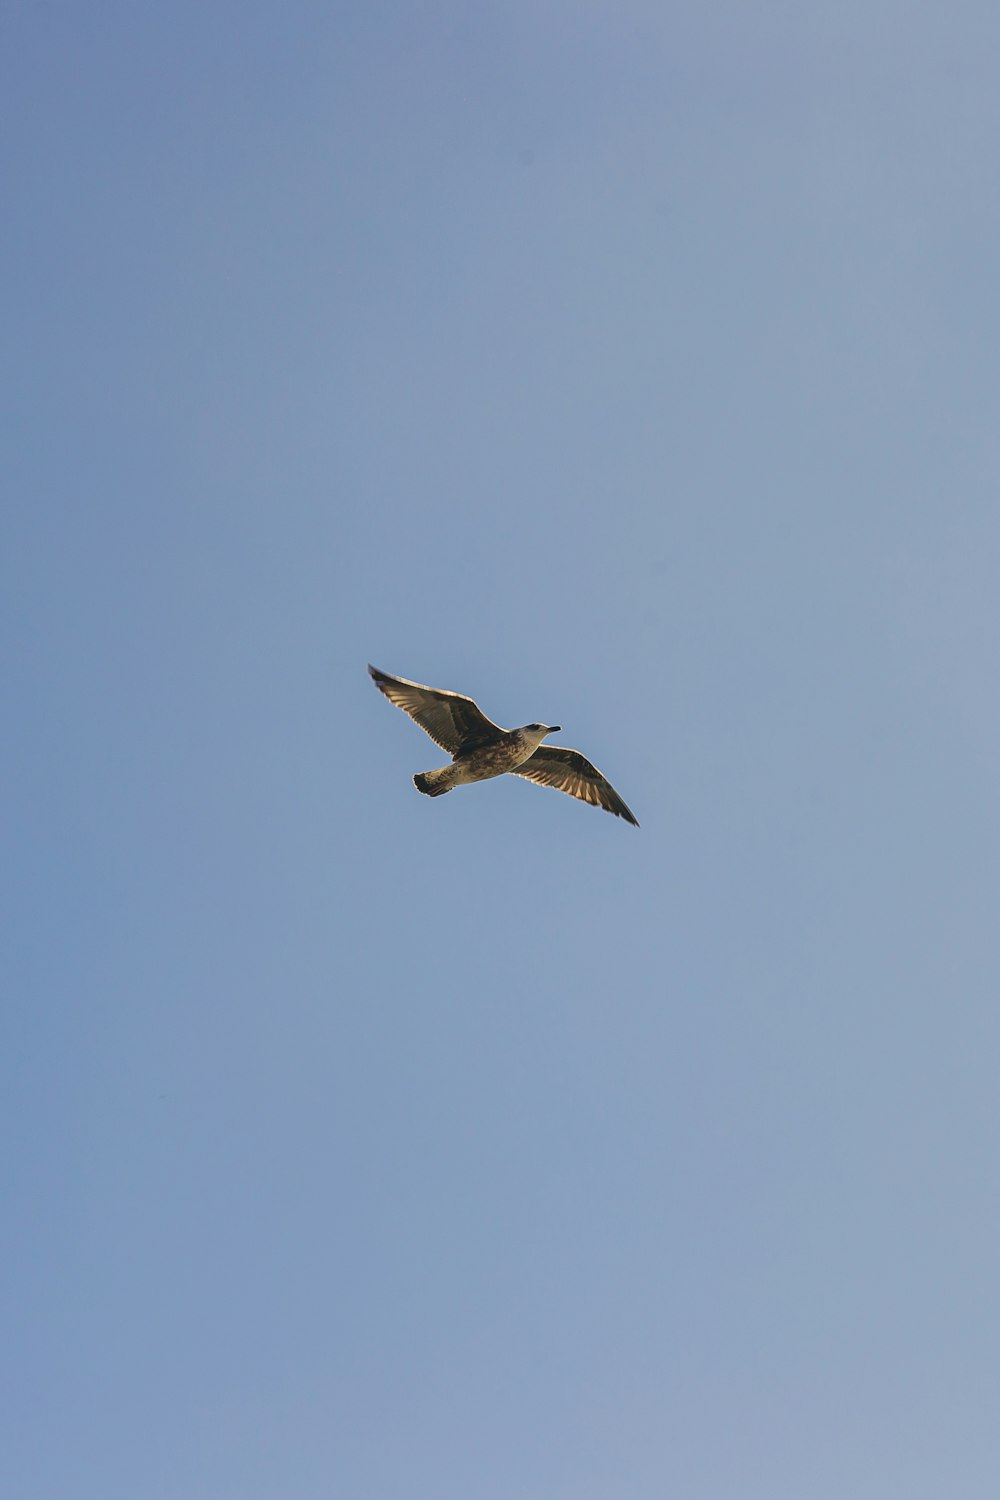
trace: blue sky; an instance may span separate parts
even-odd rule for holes
[[[1000,431],[997,276],[1000,23],[993,5],[532,4],[71,6],[10,4],[2,22],[5,542],[4,922],[2,1440],[4,1491],[23,1500],[528,1500],[740,1496],[742,1500],[992,1500],[1000,1483],[998,804],[996,796]],[[499,723],[554,722],[615,781],[642,829],[509,777],[432,802],[410,783],[440,752],[371,687],[365,663],[473,695]]]

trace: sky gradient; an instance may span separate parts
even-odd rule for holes
[[[1000,1492],[998,739],[1000,24],[995,5],[753,4],[66,5],[9,4],[0,27],[4,409],[3,1088],[0,1489],[19,1500],[888,1500],[992,1500]],[[553,722],[612,779],[642,828],[511,777],[423,799],[409,780],[442,753],[373,689],[365,664],[472,695],[498,723]]]

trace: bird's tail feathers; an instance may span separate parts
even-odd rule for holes
[[[416,787],[420,792],[433,797],[442,795],[453,789],[457,782],[453,765],[442,768],[414,775],[413,780]]]

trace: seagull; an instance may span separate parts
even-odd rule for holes
[[[542,745],[542,740],[562,727],[534,723],[506,731],[487,718],[472,699],[451,691],[432,688],[403,678],[391,676],[370,665],[368,670],[376,685],[391,703],[405,711],[440,747],[452,755],[452,765],[414,775],[413,782],[419,791],[431,797],[441,796],[459,785],[488,779],[509,772],[544,786],[553,787],[592,805],[598,806],[638,827],[637,819],[601,772],[578,751],[554,745]]]

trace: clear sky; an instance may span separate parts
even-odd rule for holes
[[[3,1031],[0,1490],[17,1500],[990,1500],[1000,1493],[1000,935],[997,772],[1000,538],[1000,15],[993,1],[785,3],[120,3],[8,3],[0,24],[4,429]],[[642,828],[510,777],[430,801],[409,780],[444,757],[368,680],[365,664],[473,695],[499,723],[553,722],[611,777]]]

